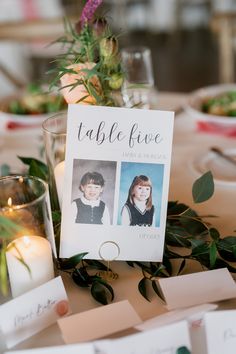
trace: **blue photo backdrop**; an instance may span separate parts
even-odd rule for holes
[[[135,176],[142,175],[149,177],[152,183],[152,198],[153,204],[155,208],[155,226],[159,227],[160,223],[161,201],[162,199],[163,185],[164,165],[162,164],[145,163],[127,162],[121,162],[120,185],[119,203],[118,214],[118,219],[117,221],[118,225],[121,225],[121,211],[127,199],[130,186]]]

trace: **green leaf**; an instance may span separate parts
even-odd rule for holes
[[[220,256],[226,260],[231,262],[235,262],[236,260],[236,237],[234,236],[228,236],[224,238],[217,241],[217,248],[220,255]]]
[[[210,228],[209,231],[209,233],[212,239],[216,241],[217,240],[220,238],[220,235],[217,229],[213,228]]]
[[[0,234],[2,239],[5,238],[10,238],[14,236],[17,233],[21,231],[23,231],[23,227],[19,225],[13,221],[2,215],[0,215]]]
[[[0,176],[6,176],[10,175],[10,166],[7,164],[2,164],[0,168]]]
[[[163,256],[163,260],[162,262],[165,267],[165,269],[169,276],[170,275],[172,274],[172,265],[169,259],[166,255],[165,253]]]
[[[61,259],[60,262],[60,267],[63,271],[64,270],[70,269],[76,267],[79,262],[88,254],[88,252],[84,252],[73,256],[67,259]]]
[[[191,255],[192,256],[199,256],[203,254],[209,254],[209,245],[205,243],[201,244],[193,249]]]
[[[230,271],[228,272],[236,273],[236,268],[232,266],[223,260],[219,258],[217,258],[214,266],[214,269],[226,268]]]
[[[144,298],[150,302],[150,301],[147,295],[147,284],[149,280],[150,279],[148,279],[145,277],[141,279],[138,285],[138,287],[139,291]]]
[[[34,176],[40,178],[45,181],[47,181],[48,177],[48,175],[49,174],[45,173],[44,169],[41,168],[41,167],[36,161],[32,160],[29,167],[29,175]]]
[[[177,215],[181,214],[188,209],[188,206],[182,203],[174,202],[168,202],[168,215]]]
[[[184,268],[186,264],[186,261],[187,260],[183,259],[180,265],[177,275],[179,275],[181,273]]]
[[[85,287],[89,287],[92,283],[92,278],[88,273],[86,269],[86,267],[75,268],[71,275],[74,282],[79,286],[84,288]]]
[[[176,352],[176,354],[191,354],[191,353],[186,346],[181,346],[183,347],[179,347]]]
[[[25,164],[29,166],[29,174],[40,178],[46,181],[48,180],[48,174],[49,174],[47,165],[41,161],[37,159],[28,157],[24,157],[18,156],[19,159]]]
[[[210,269],[213,269],[214,268],[217,256],[217,248],[215,242],[212,242],[210,246],[210,250],[209,248],[210,254]]]
[[[109,268],[101,262],[96,260],[86,260],[88,259],[85,260],[86,264],[88,264],[90,268],[94,268],[94,269],[106,271],[110,270],[110,268]]]
[[[6,258],[5,251],[5,247],[3,247],[0,251],[0,285],[2,294],[5,296],[8,294],[8,284],[7,269]]]
[[[109,284],[102,280],[98,278],[92,283],[91,289],[91,293],[94,299],[100,303],[104,305],[108,304],[109,302],[109,297],[111,302],[114,298],[114,293],[112,288]]]
[[[208,171],[198,179],[194,182],[192,189],[192,193],[193,199],[195,203],[199,203],[203,202],[207,200],[213,195],[214,191],[214,185],[213,176],[211,172],[212,171]]]
[[[61,212],[59,211],[52,211],[52,218],[53,222],[57,223],[61,222]]]
[[[161,297],[159,298],[165,302],[165,300],[162,294],[157,285],[155,280],[152,280],[152,287],[154,291],[157,295],[159,297]]]

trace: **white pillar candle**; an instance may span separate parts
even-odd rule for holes
[[[13,298],[19,295],[41,285],[54,278],[54,272],[51,246],[47,239],[37,236],[23,236],[12,241],[7,247],[6,256],[9,278]],[[17,259],[21,256],[29,268],[30,272],[25,265],[24,265]]]
[[[61,162],[55,166],[54,170],[54,174],[56,185],[58,198],[60,206],[61,209],[62,207],[63,190],[64,182],[65,165],[65,161],[63,161]]]

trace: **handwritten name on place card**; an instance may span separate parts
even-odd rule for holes
[[[236,350],[236,310],[229,310],[227,311],[217,311],[212,313],[208,313],[204,315],[204,320],[206,335],[206,339],[208,351],[208,354],[235,354]]]
[[[64,300],[68,301],[67,296],[61,277],[58,277],[0,306],[0,329],[4,336],[7,348],[10,348],[37,333],[57,321],[59,316],[56,310],[56,306],[59,302]]]
[[[111,334],[130,328],[142,322],[140,318],[127,300],[125,300],[116,303],[97,308],[77,314],[58,320],[58,323],[61,330],[64,341],[68,344],[89,341],[104,337]]]
[[[94,354],[94,349],[93,344],[89,343],[84,343],[82,344],[64,345],[53,347],[49,347],[32,349],[15,351],[10,351],[3,353],[6,354],[48,354],[50,351],[50,354],[73,354],[77,353],[82,354]]]
[[[167,304],[167,308],[170,310],[186,307],[233,298],[236,297],[236,285],[232,277],[227,269],[225,268],[215,270],[207,271],[168,278],[158,280]]]
[[[136,334],[119,339],[99,341],[95,342],[95,347],[100,351],[105,354],[154,354],[176,354],[178,348],[184,346],[191,350],[190,338],[189,336],[188,325],[186,321],[182,321],[177,323],[155,329],[149,331]]]

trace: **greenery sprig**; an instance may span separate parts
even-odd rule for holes
[[[207,220],[214,216],[210,215],[202,216],[188,206],[177,201],[169,201],[168,205],[166,225],[164,253],[163,262],[126,262],[131,267],[140,269],[142,276],[138,285],[138,289],[141,295],[150,302],[150,285],[155,294],[164,300],[158,286],[158,278],[182,274],[186,267],[188,261],[196,262],[201,266],[202,270],[211,270],[226,267],[231,273],[236,273],[236,268],[230,263],[236,261],[236,235],[230,235],[223,238],[217,229],[213,227]],[[103,271],[107,272],[107,266],[101,262],[94,260],[85,260],[84,257],[88,253],[82,253],[67,259],[57,259],[57,268],[68,273],[76,284],[81,287],[90,289],[93,298],[104,305],[113,300],[114,296],[114,292],[109,282],[97,272]],[[194,182],[192,189],[192,195],[194,203],[197,204],[204,202],[212,196],[214,192],[214,183],[212,173],[209,171]],[[47,166],[41,161],[31,158],[20,157],[21,161],[28,165],[31,174],[42,178],[48,181],[48,173]],[[57,243],[59,243],[60,225],[60,221],[61,215],[59,209],[52,212]],[[173,268],[173,260],[178,260],[179,265],[177,270]]]
[[[123,82],[123,74],[120,56],[118,49],[118,42],[117,38],[112,32],[105,18],[101,17],[88,21],[79,22],[74,26],[67,20],[65,20],[65,32],[63,36],[56,40],[57,43],[61,43],[65,51],[54,60],[55,67],[47,72],[54,76],[50,85],[50,89],[56,88],[62,91],[66,101],[69,103],[86,103],[105,106],[117,106],[114,96],[114,91],[120,90]]]
[[[8,279],[7,272],[6,255],[7,247],[9,243],[15,235],[21,232],[22,232],[22,227],[15,222],[11,220],[5,216],[0,214],[0,290],[3,295],[7,295],[8,293]],[[13,243],[12,246],[16,248],[16,251],[18,255],[17,258],[28,270],[30,273],[30,270],[28,266],[25,262],[22,256],[19,251]]]

